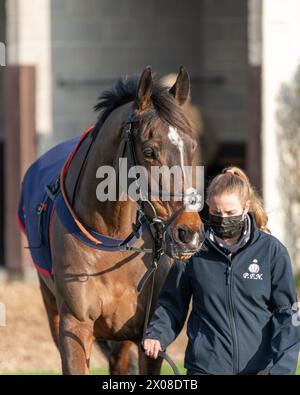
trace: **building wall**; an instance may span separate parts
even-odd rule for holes
[[[53,0],[52,5],[52,47],[53,69],[53,90],[54,140],[61,140],[69,136],[80,133],[97,118],[92,109],[103,89],[109,87],[116,78],[127,74],[140,73],[145,66],[150,65],[158,76],[177,71],[181,64],[185,64],[191,74],[195,76],[199,73],[201,62],[201,1],[195,0],[186,1],[180,0],[175,2],[170,0],[161,1],[119,0],[88,0],[84,2],[77,0]]]
[[[172,72],[176,72],[181,64],[186,65],[192,77],[192,99],[201,106],[213,120],[221,141],[244,141],[246,134],[245,110],[247,53],[246,42],[246,0],[227,0],[222,2],[215,0],[163,0],[142,1],[138,0],[88,0],[83,2],[79,0],[51,0],[52,28],[53,100],[53,135],[46,138],[41,149],[46,149],[55,142],[80,133],[96,119],[92,108],[102,90],[111,85],[118,76],[139,72],[149,63],[159,76]],[[220,76],[226,79],[225,84],[203,83],[200,76]]]
[[[51,0],[12,0],[6,0],[6,7],[7,20],[6,29],[7,55],[7,65],[33,65],[36,69],[36,129],[38,134],[48,134],[52,132],[52,111],[51,107],[52,101],[51,85],[50,36],[50,4]]]
[[[287,214],[291,202],[285,203],[288,190],[282,190],[282,176],[292,182],[292,178],[287,174],[286,169],[282,168],[283,164],[280,160],[280,142],[278,138],[278,129],[281,127],[278,116],[281,109],[280,95],[283,84],[291,85],[300,62],[300,26],[299,22],[300,4],[299,0],[264,0],[263,5],[263,127],[263,182],[264,198],[270,222],[270,228],[276,237],[277,237],[290,247],[290,252],[294,258],[294,264],[300,272],[300,255],[296,256],[295,252],[299,250],[299,236],[293,233],[292,222],[299,222],[299,213],[288,219]],[[286,125],[287,128],[292,127],[295,119],[291,119],[291,123]],[[289,109],[293,106],[294,102],[287,102]]]

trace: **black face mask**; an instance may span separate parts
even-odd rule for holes
[[[243,228],[244,224],[243,215],[225,217],[212,215],[213,214],[209,214],[209,218],[210,224],[212,228],[217,235],[218,236],[222,238],[232,238],[238,236]]]

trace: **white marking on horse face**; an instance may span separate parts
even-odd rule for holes
[[[179,147],[183,145],[183,142],[178,133],[176,128],[171,126],[169,126],[169,130],[168,137],[171,143],[178,146]]]
[[[172,144],[177,146],[179,150],[180,154],[181,162],[181,167],[184,174],[184,162],[183,158],[184,154],[183,149],[183,141],[179,135],[176,128],[172,126],[169,126],[169,130],[168,137],[170,141]]]

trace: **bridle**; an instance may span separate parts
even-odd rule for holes
[[[145,194],[142,193],[142,188],[137,179],[136,180],[140,192],[138,202],[139,210],[146,219],[149,224],[151,232],[153,236],[156,247],[155,249],[162,254],[162,244],[166,237],[166,233],[169,227],[185,209],[184,204],[178,209],[166,220],[162,220],[157,214],[155,207]],[[133,125],[143,119],[152,115],[154,111],[150,111],[146,113],[137,115],[130,114],[125,125],[124,138],[124,143],[122,157],[124,157],[127,150],[129,153],[129,158],[133,166],[138,166],[137,156],[135,150],[133,138]],[[170,191],[169,196],[180,196],[182,199],[187,198],[191,199],[190,195],[183,193],[175,193]],[[169,238],[168,243],[170,252],[176,250],[176,247]]]
[[[139,198],[137,201],[138,207],[139,205],[139,210],[145,218],[147,218],[151,231],[157,244],[161,243],[164,239],[165,234],[167,230],[171,224],[182,212],[185,208],[183,206],[179,209],[174,212],[167,220],[163,220],[158,217],[156,210],[154,206],[147,196],[142,193],[141,184],[140,186],[137,178],[136,183],[138,184],[139,194]],[[126,125],[124,133],[125,134],[123,151],[122,158],[125,155],[127,150],[129,151],[129,159],[132,163],[133,166],[138,166],[137,158],[134,145],[133,138],[133,127],[134,123],[138,122],[145,117],[149,117],[152,113],[152,111],[141,115],[129,115]],[[170,196],[172,196],[172,192],[170,192]]]

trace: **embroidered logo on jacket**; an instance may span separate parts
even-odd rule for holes
[[[250,272],[246,272],[243,274],[243,278],[248,279],[259,280],[263,280],[263,273],[259,273],[260,269],[260,267],[258,264],[258,263],[257,259],[253,259],[252,263],[249,265],[248,270]]]

